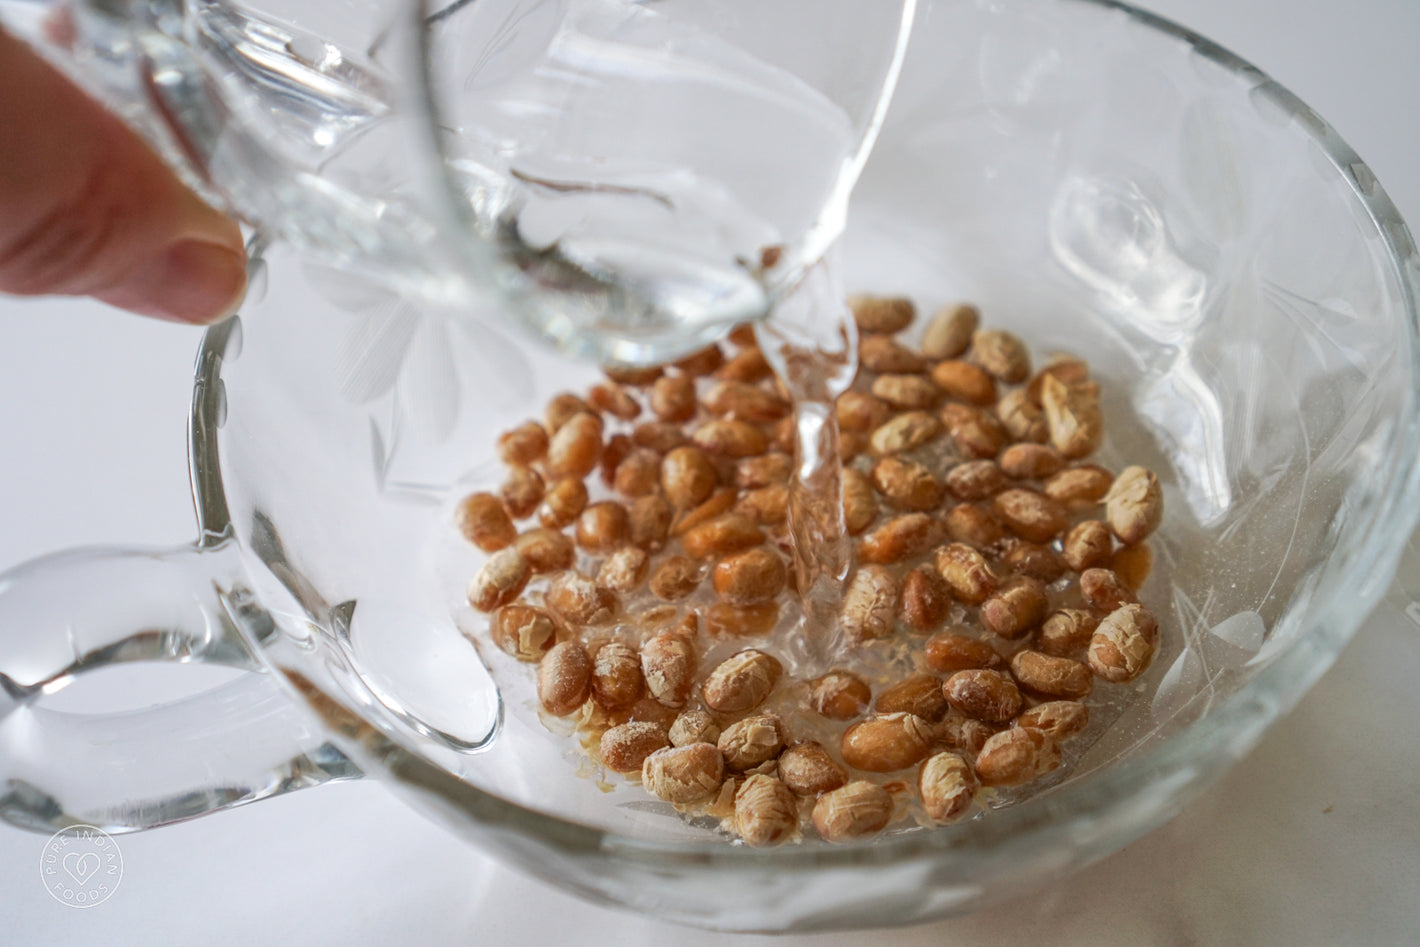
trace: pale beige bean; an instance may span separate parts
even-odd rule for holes
[[[1033,781],[1059,767],[1062,761],[1059,746],[1046,732],[1037,729],[1014,727],[991,736],[976,757],[975,770],[982,784],[990,786],[1017,785]]]
[[[992,508],[996,515],[1017,535],[1024,539],[1038,543],[1050,543],[1068,527],[1069,517],[1063,506],[1043,494],[1024,488],[1012,488],[997,494],[993,499]]]
[[[512,544],[518,534],[500,499],[485,491],[466,496],[457,506],[455,512],[455,524],[464,538],[486,552],[495,552]]]
[[[1040,704],[1022,713],[1015,721],[1015,726],[1039,730],[1048,734],[1057,742],[1061,742],[1084,729],[1088,722],[1088,708],[1083,704],[1074,700],[1057,700]]]
[[[833,670],[809,683],[809,704],[819,714],[832,720],[850,720],[862,715],[867,708],[871,698],[871,689],[862,679],[848,671]]]
[[[849,306],[860,331],[867,333],[891,334],[899,332],[909,326],[915,317],[916,310],[912,301],[906,297],[890,296],[855,295],[849,298]]]
[[[666,558],[655,569],[651,577],[649,585],[652,592],[656,597],[664,601],[677,601],[690,595],[699,584],[704,572],[703,565],[688,557],[675,555]]]
[[[870,782],[857,780],[823,794],[816,801],[812,811],[812,820],[816,829],[823,838],[831,842],[843,842],[868,837],[881,831],[892,820],[893,800],[891,794],[881,787]]]
[[[943,686],[943,693],[950,705],[968,716],[990,723],[1005,723],[1015,717],[1022,708],[1023,700],[1018,688],[1007,676],[997,671],[988,669],[969,669],[956,672],[946,680]]]
[[[910,713],[930,723],[940,722],[948,713],[950,706],[943,695],[942,681],[931,674],[917,673],[909,676],[880,692],[874,704],[874,711],[879,714]]]
[[[744,718],[725,728],[718,738],[717,746],[725,761],[727,768],[737,772],[744,772],[776,758],[785,747],[785,737],[783,725],[779,718],[772,714],[762,714]]]
[[[941,523],[925,513],[907,513],[893,518],[881,524],[863,537],[859,545],[859,556],[862,562],[882,565],[898,563],[925,552],[937,543],[942,536]]]
[[[835,761],[820,743],[813,741],[806,741],[789,746],[778,756],[777,771],[779,779],[797,795],[811,798],[845,785],[848,780],[848,771]]]
[[[772,600],[738,607],[725,602],[714,603],[705,613],[706,633],[712,636],[747,637],[760,637],[768,635],[778,623],[780,611],[778,604]]]
[[[650,793],[665,801],[678,805],[689,805],[708,799],[720,790],[725,776],[724,760],[718,750],[711,744],[698,742],[661,748],[646,757],[642,769],[642,783]]]
[[[921,512],[932,510],[941,504],[943,490],[941,485],[924,465],[901,457],[889,456],[879,460],[872,468],[871,477],[874,486],[890,505],[902,510]]]
[[[1010,665],[1012,673],[1019,685],[1035,696],[1075,700],[1083,698],[1092,691],[1091,669],[1081,662],[1064,657],[1053,656],[1030,650],[1022,650],[1012,656]]]
[[[1129,466],[1119,473],[1105,497],[1106,517],[1111,528],[1124,544],[1133,545],[1143,540],[1159,526],[1163,511],[1163,497],[1157,478],[1151,471],[1139,466]]]
[[[1005,330],[979,329],[973,335],[970,357],[993,376],[1010,384],[1018,384],[1030,378],[1031,366],[1028,350],[1020,338]]]
[[[605,731],[600,738],[599,753],[602,763],[615,772],[624,773],[639,772],[648,757],[658,750],[668,747],[669,742],[666,730],[654,722],[638,721],[617,725]]]
[[[865,335],[860,339],[859,350],[860,365],[864,370],[880,374],[907,374],[923,372],[926,366],[921,355],[888,336],[876,335]]]
[[[1033,377],[1024,390],[1031,403],[1037,406],[1043,405],[1043,389],[1045,378],[1049,376],[1069,386],[1085,385],[1090,381],[1089,366],[1083,361],[1070,355],[1057,355]]]
[[[842,490],[845,525],[848,535],[858,535],[870,525],[877,515],[877,504],[874,491],[869,478],[859,470],[847,468],[842,471]]]
[[[528,531],[519,536],[514,547],[524,556],[532,573],[539,574],[554,572],[570,568],[575,560],[575,546],[571,538],[559,530],[544,528],[536,528]]]
[[[1045,444],[1029,443],[1019,443],[1009,447],[1002,452],[999,458],[1000,467],[1007,476],[1018,479],[1045,480],[1062,470],[1065,464],[1065,458],[1054,448]]]
[[[537,691],[540,704],[547,713],[560,717],[565,717],[575,712],[591,695],[592,659],[585,646],[578,640],[568,640],[555,645],[540,661],[537,674]]]
[[[619,641],[607,641],[595,650],[593,666],[592,697],[604,709],[612,711],[630,707],[643,696],[644,684],[638,653],[629,645]]]
[[[871,393],[893,408],[899,410],[924,410],[936,407],[943,399],[944,393],[940,386],[917,374],[886,374],[878,377],[872,382]]]
[[[999,731],[998,727],[973,718],[953,709],[944,720],[934,727],[933,734],[935,743],[955,750],[974,760],[988,739]]]
[[[1081,593],[1087,603],[1092,607],[1105,612],[1111,612],[1123,605],[1133,603],[1137,601],[1132,591],[1111,570],[1100,568],[1091,568],[1082,573],[1079,581]]]
[[[1049,429],[1043,410],[1029,401],[1024,389],[1013,389],[1002,396],[996,407],[996,412],[1004,427],[1012,437],[1021,442],[1044,443],[1049,439]]]
[[[981,604],[980,616],[983,624],[999,636],[1012,639],[1020,637],[1041,625],[1048,616],[1049,605],[1044,586],[1039,581],[1025,577],[1016,577],[1009,580]]]
[[[510,469],[507,477],[500,488],[500,494],[504,505],[511,518],[520,519],[529,516],[537,509],[545,494],[545,483],[537,472],[525,467],[515,467]]]
[[[588,493],[583,479],[567,477],[557,480],[547,491],[537,510],[538,519],[544,528],[560,529],[572,523],[585,507],[588,501]]]
[[[1126,604],[1112,612],[1102,620],[1091,639],[1087,655],[1088,663],[1095,674],[1112,683],[1123,683],[1134,680],[1147,669],[1158,647],[1158,625],[1156,619],[1140,604]]]
[[[969,763],[956,753],[940,752],[925,760],[919,772],[918,793],[928,817],[939,823],[946,823],[961,816],[970,808],[977,790],[977,781]]]
[[[998,583],[980,552],[965,543],[954,542],[937,550],[935,554],[935,567],[956,598],[969,605],[980,605],[995,591]]]
[[[899,592],[898,582],[891,572],[881,566],[861,565],[857,571],[844,594],[841,613],[841,625],[849,640],[855,643],[887,637],[893,633]]]
[[[737,713],[751,710],[763,703],[778,682],[783,669],[779,660],[764,652],[749,648],[731,656],[711,670],[702,687],[702,696],[710,709],[726,713]]]
[[[903,623],[917,632],[925,633],[934,630],[944,622],[950,610],[951,596],[950,589],[938,573],[927,567],[920,567],[909,572],[903,581],[900,599],[899,616]]]
[[[769,447],[768,437],[762,429],[745,421],[731,420],[717,420],[707,422],[696,429],[692,435],[692,441],[706,451],[735,459],[763,454]]]
[[[501,434],[498,440],[498,453],[503,462],[511,466],[528,466],[543,458],[547,453],[549,442],[547,430],[536,421],[529,421],[524,424]]]
[[[490,637],[501,650],[521,661],[536,662],[556,643],[556,626],[550,615],[541,609],[532,606],[517,604],[509,604],[497,610],[490,621]]]
[[[1098,448],[1103,438],[1103,419],[1097,390],[1087,385],[1073,386],[1067,385],[1053,376],[1046,375],[1042,385],[1042,401],[1051,442],[1065,457],[1073,459],[1088,455]]]
[[[693,528],[681,535],[682,543],[688,555],[701,559],[714,559],[755,547],[763,542],[764,535],[760,528],[749,518],[737,513],[727,513]]]
[[[493,554],[484,564],[469,585],[467,592],[470,605],[481,611],[488,612],[512,602],[521,593],[529,578],[530,570],[526,558],[515,548],[506,548]]]
[[[668,632],[651,637],[642,644],[640,654],[640,668],[646,689],[653,698],[667,707],[676,708],[684,706],[692,691],[696,666],[695,648],[690,639],[680,634]]]
[[[716,564],[712,574],[712,581],[717,593],[726,602],[735,606],[753,605],[774,599],[787,583],[787,568],[779,554],[767,548],[760,546],[727,557]]]
[[[554,577],[545,595],[546,603],[553,613],[565,623],[576,627],[605,625],[615,618],[619,603],[614,593],[598,586],[591,580],[571,572],[564,572]]]
[[[924,658],[929,667],[939,672],[948,673],[961,670],[998,667],[1001,662],[1000,655],[986,642],[957,633],[940,633],[929,638],[924,645]]]
[[[973,306],[961,303],[947,306],[937,312],[924,331],[920,345],[923,355],[933,359],[955,359],[966,351],[979,324],[979,311]]]
[[[733,819],[736,833],[751,847],[768,847],[780,844],[792,837],[798,825],[797,800],[789,788],[776,778],[764,775],[753,775],[740,786],[735,795]]]
[[[842,737],[841,754],[848,766],[868,772],[885,773],[908,768],[922,761],[928,754],[932,738],[930,724],[906,712],[881,716],[874,716],[854,724],[847,728]]]
[[[902,414],[880,425],[872,431],[869,442],[871,450],[879,456],[914,450],[932,441],[944,431],[943,424],[936,416],[923,411],[911,411]]]
[[[966,361],[953,359],[940,362],[933,367],[931,373],[932,382],[950,398],[978,405],[993,405],[996,401],[996,384],[992,376],[978,366]]]
[[[1067,657],[1077,654],[1088,646],[1099,622],[1097,617],[1084,609],[1062,609],[1051,614],[1037,631],[1035,637],[1036,647],[1043,652],[1054,656]]]
[[[718,740],[720,729],[713,716],[707,711],[693,710],[678,714],[669,731],[670,742],[675,746],[685,746],[697,743],[705,743],[713,746]]]
[[[1098,567],[1108,567],[1112,561],[1113,541],[1108,525],[1103,522],[1095,520],[1087,520],[1071,528],[1063,540],[1062,547],[1064,558],[1072,570],[1079,572]]]
[[[634,546],[624,546],[613,553],[602,563],[597,576],[597,584],[616,592],[630,592],[638,588],[645,579],[649,568],[649,557],[645,551]]]
[[[944,479],[946,489],[956,499],[969,502],[989,499],[1006,487],[1006,477],[1001,468],[992,460],[966,461],[956,465],[949,470]]]
[[[980,459],[995,458],[1011,439],[1004,427],[993,413],[975,406],[953,402],[943,406],[938,415],[944,427],[964,456]]]

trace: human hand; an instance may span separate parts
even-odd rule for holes
[[[145,142],[20,41],[0,30],[0,292],[24,295],[84,295],[141,314],[187,323],[209,323],[233,312],[245,291],[245,257],[239,227],[188,190]]]

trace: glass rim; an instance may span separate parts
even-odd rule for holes
[[[1306,613],[1296,641],[1206,715],[1151,749],[1035,798],[991,812],[988,817],[854,843],[791,845],[765,851],[717,841],[669,842],[633,837],[526,807],[476,787],[426,760],[411,748],[391,743],[381,748],[386,772],[367,774],[404,781],[445,798],[483,826],[535,837],[551,848],[585,853],[590,849],[625,860],[705,872],[775,869],[833,870],[873,863],[967,859],[986,851],[1012,859],[1052,851],[1054,840],[1069,837],[1086,849],[1079,826],[1096,825],[1087,838],[1095,843],[1073,868],[1087,863],[1163,822],[1254,746],[1268,725],[1293,707],[1332,663],[1386,591],[1420,511],[1420,466],[1407,462],[1420,453],[1415,390],[1410,391],[1390,457],[1389,484],[1361,533],[1366,539],[1331,581],[1356,590],[1343,602],[1335,597]],[[1312,140],[1345,181],[1377,230],[1406,313],[1412,370],[1420,378],[1420,254],[1396,207],[1360,157],[1315,111],[1257,67],[1218,44],[1166,18],[1119,0],[1050,0],[1123,13],[1137,25],[1181,43],[1265,95]],[[230,320],[207,330],[198,354],[190,419],[190,474],[202,544],[210,544],[234,535],[222,477],[217,432],[226,405],[219,371],[235,322]],[[260,234],[249,244],[249,258],[259,267],[267,243]]]

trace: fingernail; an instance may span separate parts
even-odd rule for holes
[[[244,298],[246,287],[246,261],[244,255],[226,246],[200,240],[188,239],[173,245],[119,286],[97,295],[102,301],[139,314],[190,324],[209,324],[234,313]]]

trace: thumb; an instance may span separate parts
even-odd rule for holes
[[[0,291],[25,295],[49,294],[88,295],[133,312],[190,323],[207,323],[234,311],[245,289],[245,259],[239,227],[186,188],[141,139],[21,42],[0,30]]]

